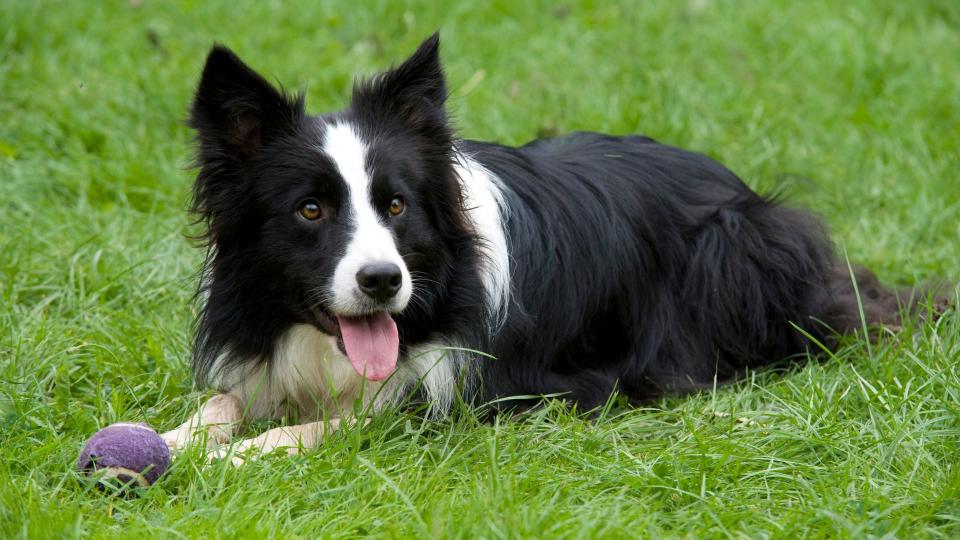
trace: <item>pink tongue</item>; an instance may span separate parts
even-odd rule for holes
[[[399,351],[399,338],[396,324],[387,312],[380,312],[368,316],[360,317],[338,317],[340,331],[349,361],[356,371],[367,379],[373,381],[383,380],[395,370]]]

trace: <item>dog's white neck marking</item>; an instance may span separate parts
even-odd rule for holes
[[[216,387],[234,396],[242,406],[246,417],[261,419],[277,418],[288,412],[286,406],[293,406],[303,418],[321,418],[323,414],[338,416],[350,413],[359,397],[364,396],[363,404],[368,404],[377,394],[381,383],[365,381],[353,368],[346,357],[338,350],[335,339],[323,333],[311,325],[297,324],[287,329],[277,342],[273,355],[268,363],[250,359],[245,362],[228,361],[229,351],[217,360],[226,370],[217,370]]]
[[[369,301],[357,286],[356,275],[362,266],[376,262],[392,262],[401,269],[402,279],[401,288],[393,299],[389,311],[398,312],[405,308],[412,294],[412,282],[407,268],[397,249],[392,231],[381,222],[372,204],[370,192],[371,180],[367,164],[367,146],[353,126],[345,122],[325,124],[322,150],[334,163],[348,188],[349,211],[353,220],[354,230],[343,257],[338,264],[333,277],[330,293],[332,300],[330,309],[340,315],[361,315],[371,312]],[[341,209],[341,214],[346,214],[345,209]]]
[[[511,297],[511,267],[506,232],[506,224],[508,216],[502,187],[498,178],[470,156],[455,150],[457,157],[455,168],[461,184],[466,212],[481,242],[480,248],[484,256],[481,272],[491,318],[489,331],[495,334],[506,320]]]

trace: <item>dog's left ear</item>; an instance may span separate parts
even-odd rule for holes
[[[201,165],[208,157],[237,159],[241,160],[250,157],[269,139],[294,130],[304,114],[304,106],[302,94],[292,98],[277,89],[246,64],[232,50],[220,45],[215,45],[208,55],[190,112],[189,125],[197,130]]]
[[[417,123],[427,120],[444,120],[444,105],[447,95],[445,80],[439,56],[439,33],[434,33],[422,43],[414,53],[401,64],[377,76],[370,81],[356,85],[353,92],[353,105],[355,110],[361,109],[387,111],[404,115],[409,120]]]

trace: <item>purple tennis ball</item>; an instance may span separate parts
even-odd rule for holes
[[[85,445],[76,464],[79,470],[88,474],[104,470],[104,477],[115,479],[124,485],[148,486],[154,482],[165,472],[171,461],[170,451],[161,437],[146,423],[117,423],[106,427],[95,433]]]

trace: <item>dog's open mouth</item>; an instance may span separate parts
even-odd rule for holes
[[[399,351],[399,339],[398,330],[395,322],[388,312],[382,311],[360,316],[336,316],[322,307],[311,305],[315,325],[327,334],[337,337],[337,345],[347,357],[355,370],[362,376],[371,381],[379,381],[388,377],[396,368]]]

